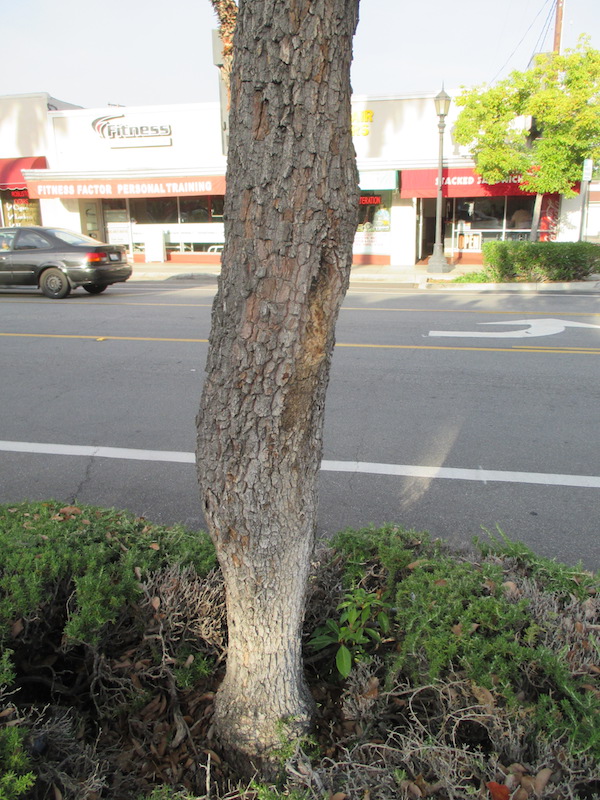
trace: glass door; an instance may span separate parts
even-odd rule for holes
[[[105,241],[105,235],[101,205],[100,200],[80,202],[80,211],[82,232],[85,234],[101,241]]]

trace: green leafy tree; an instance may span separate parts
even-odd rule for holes
[[[583,36],[577,48],[562,55],[551,53],[537,56],[532,68],[524,72],[515,71],[507,79],[489,87],[485,85],[466,90],[457,98],[457,104],[463,107],[454,129],[454,139],[460,144],[469,146],[476,164],[476,170],[486,182],[493,184],[516,174],[524,176],[522,188],[530,192],[574,195],[573,186],[581,177],[583,159],[600,159],[600,51],[590,48],[588,39]]]

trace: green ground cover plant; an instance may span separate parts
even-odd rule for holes
[[[484,244],[483,249],[484,268],[454,278],[452,283],[484,283],[581,281],[596,273],[600,273],[600,246],[587,242],[565,243],[560,242],[492,241]]]
[[[504,800],[591,800],[600,794],[599,576],[542,557],[499,533],[483,535],[470,552],[458,552],[422,533],[395,525],[343,531],[315,552],[304,631],[306,671],[317,709],[315,735],[305,744],[286,743],[281,755],[287,780],[283,786],[241,785],[211,736],[211,708],[227,649],[223,585],[206,535],[162,526],[117,511],[49,502],[0,507],[0,800],[101,800],[281,800],[331,800],[417,798]]]
[[[29,761],[24,742],[27,733],[22,727],[0,727],[0,800],[15,800],[25,794],[35,783],[35,775],[27,769]],[[5,649],[0,656],[0,710],[11,709],[10,696],[7,691],[8,687],[14,682],[15,674],[10,662],[11,651]]]
[[[64,615],[64,635],[68,640],[92,643],[98,640],[108,623],[114,623],[124,607],[140,595],[140,580],[150,572],[171,563],[192,564],[201,575],[207,573],[216,563],[213,549],[208,537],[190,533],[179,527],[163,528],[118,511],[63,505],[49,502],[0,507],[0,627],[0,641],[4,638],[8,623],[26,625],[28,620],[56,613]],[[64,596],[71,598],[66,608]]]
[[[458,276],[452,280],[452,283],[468,284],[473,283],[492,283],[496,282],[494,275],[485,268],[478,271],[471,272]]]
[[[492,282],[521,281],[580,281],[600,270],[600,246],[587,242],[540,242],[518,241],[490,241],[483,244],[483,262],[488,276],[492,278]]]

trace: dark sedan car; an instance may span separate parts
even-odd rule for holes
[[[71,290],[81,286],[91,294],[99,294],[112,284],[125,281],[131,276],[132,271],[123,248],[113,245],[102,243],[85,235],[58,228],[36,227],[16,227],[12,228],[0,228],[0,286],[38,286],[46,297],[58,299],[68,296]]]

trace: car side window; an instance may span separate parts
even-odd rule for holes
[[[13,240],[15,236],[15,231],[0,231],[0,250],[10,250],[12,247]]]
[[[49,241],[43,236],[33,231],[20,231],[14,250],[48,249],[51,245]]]

